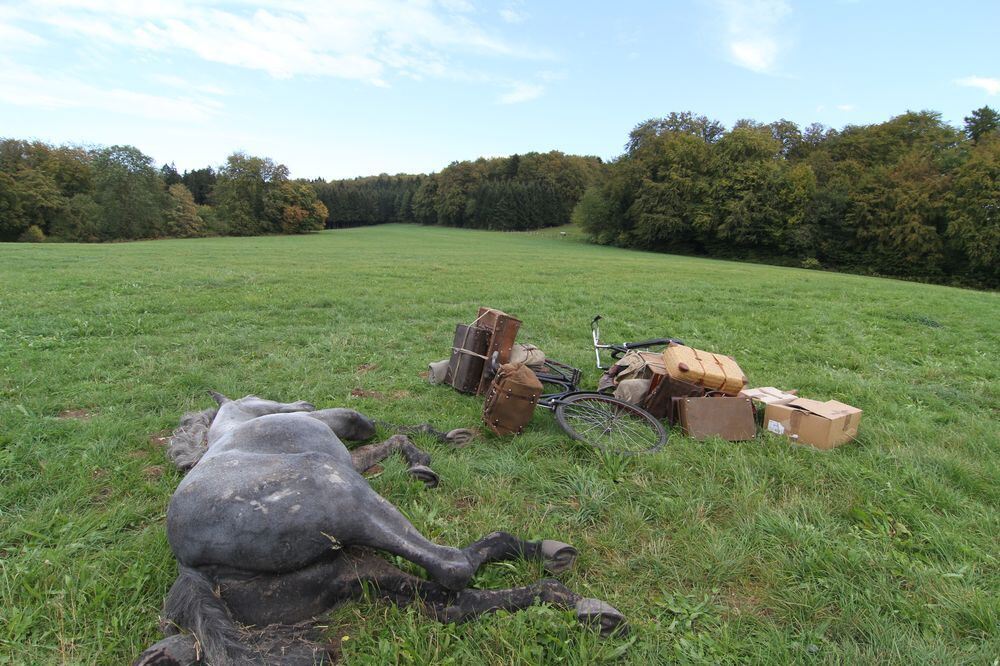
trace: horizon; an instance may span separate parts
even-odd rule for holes
[[[517,0],[479,3],[464,0],[337,2],[217,1],[131,4],[107,0],[29,0],[0,7],[0,122],[6,137],[76,145],[133,144],[161,165],[173,163],[180,172],[222,164],[234,151],[263,156],[288,166],[294,178],[333,180],[387,174],[438,172],[452,162],[552,150],[610,160],[621,154],[631,128],[644,120],[686,110],[720,121],[729,129],[741,117],[767,123],[784,118],[804,127],[815,121],[836,129],[883,122],[907,111],[938,111],[944,121],[958,128],[973,109],[998,105],[1000,49],[990,33],[1000,18],[1000,7],[967,2],[927,5],[917,12],[908,4],[844,0],[818,5],[771,0],[682,2],[671,8],[648,2],[610,9],[598,3],[535,5]]]

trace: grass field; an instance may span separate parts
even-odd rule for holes
[[[997,294],[842,275],[623,251],[587,245],[557,234],[508,234],[390,225],[296,237],[184,240],[102,245],[0,245],[0,664],[124,664],[157,638],[157,612],[176,571],[164,534],[164,509],[180,475],[167,463],[159,437],[184,411],[211,406],[205,389],[354,408],[395,423],[430,421],[445,429],[478,424],[481,400],[424,383],[425,363],[447,356],[455,323],[472,320],[480,303],[501,308],[525,320],[520,338],[585,369],[585,384],[595,385],[588,325],[592,314],[603,313],[605,338],[623,340],[668,335],[735,356],[754,384],[796,388],[805,396],[849,402],[865,410],[859,440],[826,454],[793,446],[767,435],[749,443],[694,442],[674,433],[664,454],[622,461],[578,448],[540,411],[521,439],[482,438],[457,451],[420,437],[443,481],[440,489],[425,490],[393,459],[371,483],[433,540],[459,546],[496,529],[572,542],[582,553],[574,570],[559,577],[580,593],[605,599],[628,615],[632,636],[602,642],[576,625],[571,613],[543,607],[454,626],[437,625],[416,612],[364,602],[334,611],[327,624],[347,663],[539,664],[544,663],[995,663],[1000,654],[1000,299]],[[537,564],[492,565],[476,579],[481,587],[520,585],[540,577]]]

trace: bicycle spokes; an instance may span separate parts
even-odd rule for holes
[[[666,433],[661,424],[653,417],[636,406],[599,394],[579,394],[569,397],[557,407],[556,417],[565,431],[575,438],[607,451],[623,453],[636,453],[656,450],[666,442]]]

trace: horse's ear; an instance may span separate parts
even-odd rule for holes
[[[232,400],[220,393],[210,390],[209,393],[216,402],[221,406]]]

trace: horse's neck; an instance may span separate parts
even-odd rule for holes
[[[207,438],[209,447],[220,438],[227,434],[240,425],[256,417],[256,415],[243,410],[229,402],[220,409],[209,430]]]

